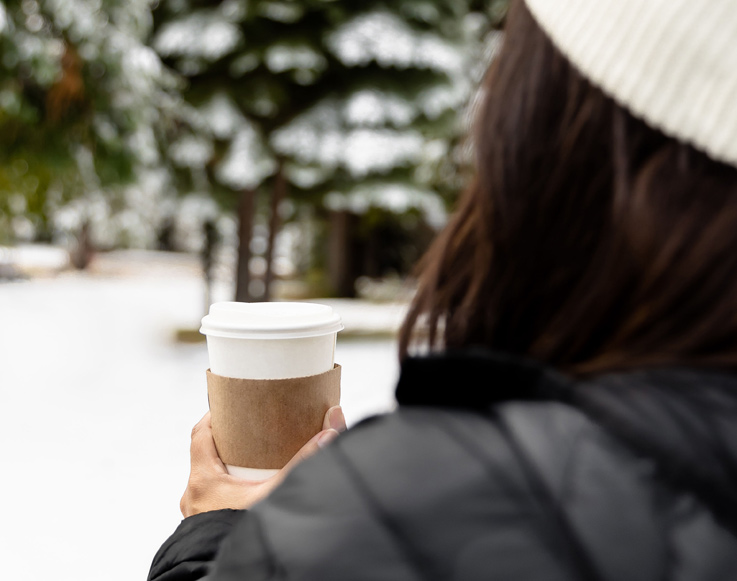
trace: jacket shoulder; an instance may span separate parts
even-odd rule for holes
[[[660,486],[649,461],[637,457],[577,409],[555,402],[511,402],[495,406],[489,413],[421,407],[407,409],[363,422],[294,470],[272,496],[249,512],[227,541],[218,560],[216,580],[231,579],[225,571],[272,571],[262,579],[418,579],[442,576],[464,580],[487,579],[491,575],[509,579],[543,578],[553,581],[574,578],[648,580],[661,577],[672,568],[672,549],[685,550],[689,544],[703,545],[706,536],[718,545],[716,562],[724,564],[724,546],[733,547],[733,540],[719,533],[702,507],[691,502],[689,514],[684,515],[684,498]],[[673,529],[662,527],[673,518]]]
[[[530,575],[534,572],[516,570],[529,564],[524,558],[510,559],[515,543],[519,552],[534,555],[550,574],[550,579],[575,573],[591,579],[595,571],[611,571],[633,581],[655,579],[664,570],[668,539],[661,526],[664,507],[674,496],[658,483],[652,461],[637,456],[577,408],[559,402],[506,402],[494,406],[485,412],[413,407],[364,427],[364,435],[343,441],[343,453],[383,511],[397,521],[425,532],[417,536],[429,554],[444,554],[444,547],[450,546],[457,568],[469,558],[473,568],[486,569],[488,559],[504,564],[510,577]],[[546,563],[552,547],[557,562]],[[409,491],[405,483],[425,483]],[[467,549],[481,543],[482,549]]]
[[[296,469],[267,501],[254,508],[244,521],[259,519],[265,545],[269,547],[277,569],[294,578],[410,579],[441,575],[467,579],[484,578],[483,572],[496,570],[512,578],[533,575],[544,569],[551,580],[568,578],[579,565],[573,557],[567,562],[550,550],[549,543],[565,545],[567,541],[555,533],[555,527],[540,528],[539,497],[504,423],[509,419],[514,439],[520,418],[546,417],[556,434],[545,438],[559,442],[551,449],[558,459],[548,462],[552,466],[565,465],[581,432],[587,425],[585,418],[562,405],[553,403],[538,407],[528,403],[517,409],[503,407],[495,417],[468,411],[416,407],[369,420],[350,430],[325,450]],[[235,549],[226,559],[238,559]],[[558,474],[551,480],[563,481]]]

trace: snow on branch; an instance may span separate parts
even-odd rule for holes
[[[198,109],[199,114],[202,121],[207,128],[216,138],[221,139],[231,138],[246,122],[245,118],[238,107],[230,96],[224,91],[218,91],[210,97],[208,101]]]
[[[181,57],[200,58],[210,61],[215,61],[232,52],[242,40],[242,35],[238,26],[231,22],[218,12],[212,11],[199,11],[165,24],[160,30],[154,39],[153,44],[159,54],[166,57]]]
[[[374,62],[384,67],[432,69],[441,72],[451,73],[464,66],[463,50],[435,34],[419,31],[412,28],[399,17],[386,11],[375,11],[360,15],[347,22],[328,35],[327,40],[328,47],[339,60],[347,66],[364,66]]]
[[[345,192],[332,192],[325,197],[325,205],[328,209],[336,211],[347,210],[361,215],[371,208],[381,208],[397,214],[401,214],[413,209],[418,210],[430,226],[437,229],[441,228],[447,221],[447,213],[444,203],[438,194],[433,191],[402,182],[373,182],[375,183],[360,184]]]
[[[291,70],[309,70],[317,72],[322,72],[327,68],[328,64],[325,56],[306,43],[284,42],[272,44],[266,51],[265,56],[265,62],[268,69],[274,73],[279,73]]]
[[[397,167],[416,163],[422,158],[425,139],[420,132],[406,129],[399,131],[390,128],[352,127],[344,123],[344,112],[340,103],[332,99],[326,99],[274,134],[271,144],[278,153],[291,157],[301,164],[322,166],[331,168],[344,167],[354,178],[361,178],[372,173],[387,173]]]
[[[258,186],[268,177],[275,173],[277,166],[276,162],[267,149],[260,134],[249,124],[244,124],[235,136],[224,158],[216,168],[216,177],[221,183],[235,190],[252,189]]]

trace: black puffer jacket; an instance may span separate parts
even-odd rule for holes
[[[154,559],[149,579],[178,581],[205,578],[212,580],[403,580],[436,579],[481,580],[724,581],[737,579],[737,375],[685,369],[661,369],[604,376],[590,382],[574,384],[535,364],[481,352],[468,352],[405,362],[397,392],[400,411],[363,422],[295,470],[271,497],[250,511],[219,511],[186,518]]]

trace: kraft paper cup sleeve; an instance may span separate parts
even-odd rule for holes
[[[297,378],[254,380],[223,377],[207,371],[207,385],[213,435],[218,454],[225,465],[264,469],[281,469],[306,442],[322,430],[324,415],[328,409],[340,403],[340,385],[341,367],[336,364],[332,370],[318,375]]]

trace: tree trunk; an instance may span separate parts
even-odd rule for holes
[[[201,258],[205,287],[205,306],[204,313],[207,314],[212,303],[212,289],[217,255],[220,243],[220,235],[215,221],[209,219],[204,222],[203,227],[204,242],[200,257]]]
[[[264,280],[264,295],[263,300],[268,301],[272,300],[274,275],[273,268],[274,252],[276,237],[280,228],[280,223],[279,208],[281,201],[287,198],[288,183],[283,170],[283,164],[280,163],[275,179],[271,194],[269,231],[268,244],[265,257],[266,261],[266,270]]]
[[[357,255],[353,236],[358,220],[354,213],[344,211],[331,211],[329,215],[328,277],[329,284],[333,293],[339,297],[352,298],[356,296],[355,282],[357,277]]]
[[[92,260],[94,253],[94,247],[91,238],[91,224],[89,219],[85,219],[80,228],[77,234],[75,245],[70,254],[71,262],[76,269],[81,270],[86,270]]]
[[[239,302],[251,302],[250,285],[251,281],[250,270],[250,266],[251,252],[250,247],[253,231],[253,226],[255,215],[255,204],[256,192],[252,190],[244,190],[241,194],[238,210],[238,250],[237,259],[235,300]]]

